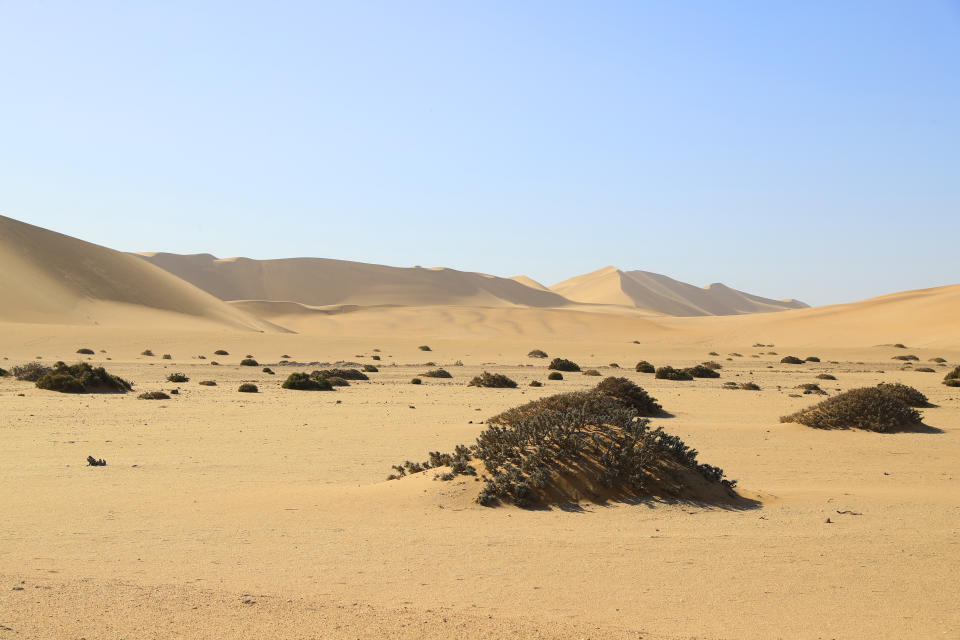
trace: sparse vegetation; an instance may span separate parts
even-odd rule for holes
[[[336,368],[334,369],[330,369],[312,372],[311,375],[315,377],[338,377],[347,380],[359,380],[366,381],[370,378],[358,369],[348,369]]]
[[[263,367],[262,372],[267,374],[270,375],[275,375],[275,373],[272,369],[268,367]]]
[[[601,375],[599,371],[595,369],[590,369],[583,371],[583,375],[590,376],[599,376]]]
[[[88,456],[87,459],[88,466],[107,466],[107,462],[103,459],[98,459],[93,456]]]
[[[322,377],[313,378],[310,374],[303,372],[296,372],[290,374],[281,386],[283,389],[318,391],[329,391],[334,389],[327,379]]]
[[[140,355],[145,356],[151,357],[155,355],[154,354],[151,349],[144,349],[146,350],[142,351]]]
[[[76,352],[77,354],[88,355],[92,355],[95,353],[93,349],[87,348],[79,348]]]
[[[834,375],[826,373],[821,373],[816,376],[817,379],[826,380],[834,380],[838,379]]]
[[[238,388],[238,392],[245,393],[257,393],[258,389],[257,385],[252,383],[242,383]]]
[[[594,388],[593,393],[612,398],[624,406],[636,411],[640,416],[651,417],[662,413],[662,406],[640,386],[623,377],[607,377]]]
[[[878,388],[883,392],[896,398],[908,406],[913,407],[924,407],[929,405],[928,398],[920,391],[910,386],[900,383],[879,383]]]
[[[548,369],[569,372],[577,372],[581,371],[580,366],[570,360],[558,357],[553,359],[548,366]]]
[[[529,386],[534,387],[542,387],[543,385],[542,383],[536,380],[534,380],[530,382]]]
[[[454,377],[449,372],[442,368],[437,368],[439,369],[430,370],[422,374],[420,374],[424,377],[431,378],[441,378],[448,379]]]
[[[189,381],[189,377],[181,373],[177,372],[178,373],[173,373],[167,376],[167,381],[177,383],[184,383]]]
[[[655,373],[656,369],[652,364],[646,361],[641,361],[637,363],[635,368],[636,372],[643,373]]]
[[[248,357],[241,360],[239,364],[242,366],[259,366],[259,363],[253,358]]]
[[[752,382],[744,382],[739,384],[739,389],[744,390],[758,391],[762,389],[756,383]]]
[[[688,381],[693,380],[692,375],[686,371],[678,370],[670,366],[664,366],[656,369],[655,378],[678,381]]]
[[[29,362],[25,364],[14,366],[11,373],[17,380],[35,382],[51,371],[51,368],[38,362]]]
[[[170,399],[169,395],[161,391],[151,391],[149,392],[145,392],[138,395],[138,399],[145,400],[165,400]]]
[[[93,368],[88,364],[83,362],[73,365],[67,365],[62,362],[57,362],[54,367],[37,379],[35,383],[38,388],[66,393],[113,392],[124,393],[132,389],[131,383],[117,376],[110,374],[102,367]]]
[[[940,357],[936,357],[929,359],[930,362],[934,362],[940,364],[945,363],[948,361],[944,358]]]
[[[535,349],[526,354],[531,358],[547,358],[548,354],[544,351],[539,349]]]
[[[427,345],[422,345],[418,347],[419,350],[428,352],[433,350],[431,348],[431,347]]]
[[[377,372],[379,371],[378,367],[375,366],[370,364],[364,364],[362,368],[363,371],[367,373]]]
[[[792,356],[786,356],[780,360],[780,364],[804,364],[804,361],[797,357],[790,355]]]
[[[918,361],[919,357],[910,353],[909,355],[897,355],[892,357],[891,359],[903,361]]]
[[[960,386],[960,366],[956,366],[952,371],[947,373],[944,378],[943,384],[948,386],[955,387]]]
[[[547,379],[552,381],[563,380],[563,375],[559,372],[554,371],[548,374]]]
[[[714,361],[701,362],[702,366],[715,370],[719,370],[723,368],[721,364]]]
[[[172,359],[172,355],[170,354],[163,354],[162,357],[162,359],[166,360],[170,360]]]
[[[481,375],[474,377],[467,386],[491,388],[517,388],[517,383],[505,375],[497,373],[491,373],[484,371]]]
[[[343,378],[338,377],[333,376],[325,378],[333,387],[341,386],[350,386],[350,382]]]
[[[198,384],[202,386],[217,386],[216,382],[212,380],[203,380],[198,382]]]
[[[794,422],[821,429],[836,429],[855,428],[881,432],[891,432],[915,426],[921,423],[921,415],[892,394],[877,387],[866,387],[847,391],[791,415],[781,417],[781,422]]]
[[[928,367],[919,367],[912,369],[916,372],[920,372],[935,373],[935,369]]]
[[[712,368],[702,365],[698,365],[682,370],[694,378],[719,378],[720,374]]]

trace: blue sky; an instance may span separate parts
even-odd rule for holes
[[[899,290],[960,282],[960,6],[956,0],[901,2],[222,2],[0,2],[0,213],[121,250],[277,257],[319,256],[398,265],[445,266],[506,276],[523,273],[548,284],[611,264],[660,272],[701,286],[717,280],[754,293],[826,305]]]

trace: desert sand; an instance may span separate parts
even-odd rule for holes
[[[38,389],[30,382],[0,377],[0,423],[7,461],[0,468],[5,516],[0,527],[0,638],[700,638],[952,638],[960,628],[960,474],[960,389],[940,385],[944,372],[960,363],[960,286],[902,293],[845,305],[737,315],[674,317],[608,301],[537,306],[502,293],[536,288],[507,278],[484,290],[478,278],[452,283],[453,298],[375,301],[374,286],[308,302],[250,294],[229,303],[141,258],[0,219],[0,368],[32,361],[88,361],[134,382],[134,393],[69,395]],[[489,416],[537,397],[593,387],[599,379],[570,372],[563,381],[546,381],[547,361],[526,357],[535,348],[638,383],[658,399],[670,415],[652,420],[700,451],[702,460],[724,468],[744,500],[736,506],[661,500],[556,505],[535,509],[475,504],[479,484],[467,476],[440,483],[428,472],[387,482],[391,466],[474,441]],[[898,380],[929,396],[922,430],[895,434],[810,429],[778,418],[820,400],[794,388],[828,372],[838,380],[821,382],[827,393]],[[379,365],[380,371],[335,392],[298,392],[279,388],[287,374],[337,362]],[[710,359],[722,363],[721,378],[676,383],[633,371],[637,360],[685,367]],[[483,370],[502,372],[520,383],[518,389],[478,389],[465,383]],[[903,369],[893,355],[914,354],[935,373]],[[408,383],[429,368],[443,365],[454,378]],[[168,401],[137,400],[138,392],[179,389]],[[760,392],[723,390],[725,381],[755,381]],[[820,363],[780,365],[784,355],[819,356]],[[248,353],[277,374],[238,365]],[[241,381],[258,384],[258,394],[236,393]],[[172,371],[188,375],[185,384],[165,381]],[[87,455],[107,460],[105,467],[87,467]]]

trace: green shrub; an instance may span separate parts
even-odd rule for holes
[[[530,382],[529,386],[534,387],[542,387],[543,385],[542,383],[536,380],[534,380]]]
[[[304,372],[296,372],[290,374],[281,386],[285,389],[298,390],[325,391],[333,390],[333,387],[326,378],[320,377],[315,378]]]
[[[583,371],[583,375],[588,376],[599,376],[601,375],[599,371],[595,369],[590,369]]]
[[[826,380],[835,380],[837,379],[834,375],[826,373],[821,373],[816,376],[817,379]]]
[[[350,386],[350,383],[346,379],[334,376],[325,378],[331,385],[335,387],[340,386]]]
[[[910,386],[899,383],[879,383],[878,388],[883,392],[896,398],[908,406],[913,407],[924,407],[929,405],[928,398],[920,391]]]
[[[427,345],[422,345],[418,347],[419,350],[428,352],[433,350],[431,348],[431,347]]]
[[[692,375],[686,371],[683,371],[675,369],[671,366],[664,366],[656,369],[655,378],[678,381],[688,381],[693,380]]]
[[[548,374],[547,379],[550,380],[556,381],[557,380],[563,380],[563,375],[560,373],[555,371]]]
[[[868,387],[849,390],[791,415],[782,417],[780,422],[794,422],[815,428],[830,429],[856,428],[880,432],[890,432],[917,425],[921,422],[921,415],[914,409],[908,406],[892,394],[877,387]]]
[[[177,383],[184,383],[189,381],[189,378],[185,375],[181,373],[173,373],[167,376],[167,381]]]
[[[723,368],[721,364],[714,361],[701,362],[702,366],[715,370],[719,370]]]
[[[422,384],[422,380],[420,378],[416,378],[416,377],[410,380],[411,384],[418,385]]]
[[[259,366],[259,363],[255,359],[247,357],[241,360],[239,364],[242,366]]]
[[[211,380],[203,380],[198,383],[198,384],[202,386],[217,386],[215,381]]]
[[[548,369],[569,372],[577,372],[581,371],[580,366],[569,360],[561,358],[554,358],[548,366]]]
[[[786,356],[780,360],[780,364],[804,364],[804,361],[794,356]]]
[[[682,370],[694,378],[719,378],[720,374],[715,370],[709,367],[702,365],[698,365]]]
[[[528,357],[535,358],[547,358],[548,354],[544,351],[539,349],[535,349],[527,353]]]
[[[454,377],[450,373],[442,368],[437,368],[439,369],[430,370],[422,374],[420,374],[424,377],[433,378],[443,378],[448,379]]]
[[[347,380],[357,380],[366,381],[370,378],[358,369],[346,369],[336,368],[334,369],[330,369],[318,371],[314,371],[310,374],[315,377],[338,377]]]
[[[150,357],[154,356],[154,353],[149,349],[144,349],[146,350],[142,351],[140,355],[144,356],[148,356]]]
[[[76,353],[79,354],[88,355],[92,355],[95,353],[93,349],[87,348],[79,348],[81,349],[77,349]]]
[[[949,387],[960,387],[960,378],[951,378],[946,380],[941,383]]]
[[[271,375],[275,375],[275,373],[272,369],[268,367],[264,367],[261,372]]]
[[[27,364],[14,366],[11,373],[17,380],[35,382],[51,371],[51,368],[44,365],[38,362],[28,362]]]
[[[52,369],[39,378],[35,383],[38,388],[68,393],[101,392],[117,392],[124,393],[131,390],[132,386],[128,381],[107,373],[103,367],[94,368],[83,362],[73,365],[67,365],[62,362],[57,362]]]
[[[138,399],[147,400],[163,400],[170,399],[169,395],[161,391],[151,391],[142,393],[137,396]]]
[[[474,377],[468,384],[468,386],[492,388],[517,388],[517,383],[503,374],[495,373],[491,373],[484,371],[481,375]]]
[[[224,356],[229,355],[229,352],[223,349],[219,349],[215,351],[214,350],[214,355]]]
[[[637,363],[635,368],[636,372],[643,373],[655,373],[655,367],[650,363],[646,361],[641,361]]]
[[[373,372],[377,372],[380,370],[376,366],[368,364],[364,364],[362,370],[365,372],[369,373]]]
[[[238,388],[238,392],[247,393],[258,393],[258,388],[256,384],[250,383],[242,383]]]
[[[638,415],[647,417],[662,414],[662,406],[641,387],[626,378],[620,377],[607,377],[594,388],[593,393],[613,399],[623,406],[636,411]]]

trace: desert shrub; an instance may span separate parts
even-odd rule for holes
[[[216,361],[211,361],[210,364],[212,366],[219,366],[220,363]]]
[[[819,384],[815,383],[803,383],[795,387],[795,388],[804,390],[809,391],[821,391]]]
[[[821,362],[820,358],[815,356],[809,356],[805,358],[806,363],[807,362],[812,362],[817,363]]]
[[[719,356],[719,353],[715,352],[716,351],[712,351],[708,353],[708,355],[716,357],[717,356]]]
[[[719,378],[720,374],[715,370],[709,367],[702,365],[698,365],[682,370],[694,378]]]
[[[612,368],[620,368],[620,366],[619,364],[615,362],[611,362],[608,366]]]
[[[52,369],[36,380],[35,384],[38,388],[68,393],[101,392],[118,392],[123,393],[130,390],[132,386],[128,381],[108,373],[103,367],[94,368],[83,362],[73,365],[67,365],[62,362],[57,362]]]
[[[678,370],[670,366],[664,366],[656,369],[655,377],[658,379],[662,379],[678,381],[688,381],[693,379],[692,375],[685,371]]]
[[[948,361],[944,358],[940,357],[936,357],[929,359],[930,362],[941,363],[945,363]]]
[[[599,376],[601,375],[599,371],[595,369],[590,369],[583,371],[583,375],[590,376]]]
[[[151,391],[142,393],[137,396],[138,399],[147,400],[161,400],[170,399],[169,395],[161,391]]]
[[[743,357],[742,354],[741,354],[737,352],[733,352],[728,354],[728,355],[734,357]]]
[[[636,372],[643,373],[655,373],[655,367],[650,363],[646,361],[641,361],[637,363],[635,368]]]
[[[891,359],[903,361],[915,361],[920,360],[918,356],[910,354],[911,355],[897,355],[892,357]]]
[[[215,351],[214,350],[214,355],[218,355],[223,356],[229,355],[229,352],[223,349],[219,349]]]
[[[481,375],[474,377],[468,384],[468,386],[492,388],[517,388],[517,383],[503,374],[495,373],[491,373],[484,371]]]
[[[593,393],[614,399],[622,405],[635,411],[641,416],[649,417],[662,413],[662,406],[640,386],[623,377],[607,377],[594,388]]]
[[[907,348],[906,345],[905,345],[901,343],[896,343],[892,345],[892,346],[896,348],[906,349]]]
[[[821,373],[816,376],[817,379],[826,380],[834,380],[838,379],[834,375],[826,373]]]
[[[9,375],[10,375],[8,371],[2,368],[0,368],[0,377],[5,377]]]
[[[381,360],[381,356],[377,355],[374,355],[370,357],[375,361],[379,361]]]
[[[780,364],[804,364],[804,361],[794,356],[786,356],[780,360]]]
[[[238,392],[247,393],[257,393],[258,389],[257,385],[252,383],[242,383],[238,388]]]
[[[321,377],[313,378],[310,374],[303,372],[296,372],[290,374],[281,386],[285,389],[298,390],[315,390],[326,391],[333,390],[333,387],[326,378]]]
[[[856,428],[880,432],[888,432],[916,425],[921,422],[921,415],[892,394],[877,387],[866,387],[847,391],[791,415],[780,417],[781,422],[794,422],[815,428],[830,429]]]
[[[580,366],[569,360],[557,357],[553,359],[548,366],[548,369],[560,371],[573,372],[577,372],[581,371]]]
[[[943,380],[943,384],[949,387],[960,387],[960,378],[951,378],[944,381]]]
[[[758,391],[762,389],[755,383],[753,382],[744,382],[739,384],[739,389],[744,390],[749,390]]]
[[[542,387],[543,385],[542,383],[536,380],[534,380],[530,382],[529,386],[534,387]]]
[[[357,369],[344,369],[337,368],[331,369],[311,372],[313,377],[338,377],[347,380],[369,380],[369,377],[359,370]]]
[[[369,373],[373,372],[377,372],[380,370],[376,366],[368,364],[364,364],[362,368],[363,372]]]
[[[27,364],[14,366],[11,373],[17,380],[35,382],[51,371],[51,368],[38,362],[28,362]]]
[[[259,363],[254,359],[249,357],[241,360],[239,364],[242,366],[259,366]]]
[[[900,383],[879,383],[878,388],[883,392],[896,398],[908,406],[913,407],[924,407],[928,405],[928,399],[923,393],[916,389],[907,385]]]
[[[103,459],[98,459],[93,456],[88,456],[87,459],[88,466],[107,466],[107,462]]]
[[[431,347],[427,345],[422,345],[418,347],[419,350],[427,352],[432,351]]]
[[[528,357],[535,358],[547,358],[548,354],[544,351],[539,349],[535,349],[527,353]]]
[[[78,354],[88,355],[92,355],[95,353],[93,349],[87,348],[80,348],[75,352]]]
[[[960,380],[960,364],[951,371],[947,373],[944,378],[944,384],[947,384],[949,386],[959,386],[955,384],[950,384],[950,380]],[[16,369],[13,370],[16,371]]]
[[[702,366],[715,370],[719,370],[722,369],[722,365],[714,361],[701,362]]]
[[[268,367],[264,367],[261,372],[271,375],[275,375],[275,373],[272,369]]]
[[[167,376],[167,381],[177,383],[184,383],[189,381],[189,377],[181,373],[173,373]]]
[[[928,367],[918,367],[913,369],[914,371],[918,372],[922,372],[935,373],[935,369]]]
[[[446,379],[454,377],[450,373],[442,368],[437,368],[439,369],[430,370],[422,374],[420,374],[424,377],[433,378],[444,378]]]
[[[547,379],[550,380],[556,381],[557,380],[563,380],[563,375],[559,372],[554,371],[548,374]]]
[[[142,351],[140,355],[144,356],[148,356],[150,357],[154,356],[154,353],[149,349],[144,349],[146,350]]]
[[[216,382],[212,380],[203,380],[198,382],[198,384],[202,386],[217,386]]]
[[[350,383],[346,379],[334,376],[325,378],[333,386],[350,386]]]
[[[169,360],[173,359],[171,354],[163,354],[162,357],[162,359]]]
[[[412,379],[411,379],[410,383],[416,385],[420,385],[422,384],[422,380],[420,378],[416,378],[416,377]]]

